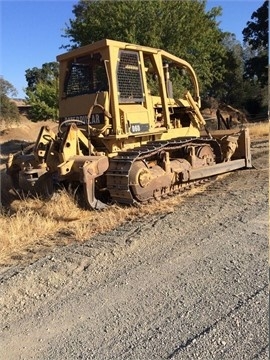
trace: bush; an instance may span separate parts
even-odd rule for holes
[[[52,83],[38,82],[34,91],[27,89],[26,93],[28,97],[27,103],[31,105],[29,112],[32,121],[48,120],[49,119],[58,120],[58,95],[57,78]]]
[[[0,113],[1,121],[4,121],[6,124],[10,124],[14,122],[17,123],[21,120],[20,119],[19,112],[17,107],[16,104],[9,99],[8,94],[15,96],[17,92],[13,85],[6,80],[1,76],[0,77]]]
[[[7,125],[11,125],[13,123],[19,123],[20,121],[20,117],[18,109],[15,103],[10,100],[6,95],[2,94],[1,94],[0,98],[1,106],[1,120],[5,122]]]

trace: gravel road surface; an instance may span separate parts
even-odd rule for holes
[[[86,242],[55,249],[31,264],[21,264],[0,268],[0,360],[26,359],[101,359],[133,359],[140,360],[163,359],[229,359],[233,360],[254,359],[268,359],[268,139],[262,139],[252,143],[254,169],[238,171],[220,177],[209,185],[208,191],[190,197],[171,213],[150,216],[141,221],[132,222]]]

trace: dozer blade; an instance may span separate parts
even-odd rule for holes
[[[248,128],[243,129],[239,130],[231,129],[233,130],[217,130],[211,131],[211,135],[213,139],[217,140],[220,144],[222,149],[223,157],[223,161],[228,163],[233,162],[240,159],[244,161],[243,165],[240,161],[238,161],[238,167],[234,167],[233,164],[231,170],[228,164],[228,171],[234,170],[238,168],[252,168],[251,157],[251,142]],[[201,136],[205,137],[207,135],[205,131],[201,131]]]

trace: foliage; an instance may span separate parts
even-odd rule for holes
[[[37,85],[40,81],[48,84],[53,83],[55,78],[58,78],[59,74],[59,66],[57,62],[50,62],[48,63],[44,63],[41,68],[39,68],[35,67],[31,69],[27,69],[25,72],[25,75],[28,86],[26,89],[27,90],[35,91]]]
[[[58,87],[59,67],[57,62],[44,63],[40,69],[36,67],[26,70],[26,79],[28,83],[28,86],[25,90],[27,97],[27,103],[31,105],[29,112],[30,116],[33,121],[52,119],[56,120],[58,116]]]
[[[255,115],[260,114],[266,116],[268,104],[268,93],[267,89],[268,77],[268,1],[265,1],[262,6],[257,9],[251,16],[251,21],[247,22],[247,25],[242,32],[244,37],[245,46],[243,50],[243,56],[245,64],[244,71],[243,104],[244,107],[250,114]]]
[[[55,80],[49,82],[39,81],[35,86],[35,91],[26,90],[26,93],[28,97],[27,101],[31,106],[29,112],[31,119],[35,121],[51,119],[56,120],[58,117],[58,79],[53,79]]]
[[[206,0],[184,0],[180,1],[176,0],[167,1],[163,0],[154,0],[150,1],[138,0],[111,1],[108,7],[108,2],[104,0],[94,1],[81,0],[73,7],[74,19],[69,21],[64,36],[70,39],[74,46],[66,46],[68,49],[88,44],[105,38],[165,49],[167,51],[190,62],[195,69],[202,89],[209,88],[214,81],[221,80],[224,69],[223,60],[225,53],[222,43],[222,34],[215,19],[221,13],[221,8],[213,8],[207,13],[205,9]]]
[[[249,45],[250,49],[250,55],[245,64],[245,74],[246,78],[251,79],[257,78],[262,87],[263,86],[267,85],[268,79],[268,27],[269,23],[268,16],[268,1],[265,1],[262,6],[253,13],[251,17],[252,21],[248,21],[246,28],[243,29],[244,42]]]
[[[243,84],[243,97],[242,102],[243,106],[246,110],[252,117],[255,116],[259,115],[264,116],[266,118],[268,103],[268,94],[267,87],[262,88],[259,82],[253,81],[245,80]]]
[[[230,33],[224,33],[223,44],[226,50],[226,55],[223,61],[224,69],[223,77],[222,81],[218,81],[214,83],[211,89],[208,94],[209,95],[216,98],[221,101],[234,106],[241,106],[243,98],[243,74],[244,70],[243,49],[240,43],[236,38],[234,34]]]
[[[244,41],[248,42],[249,44],[254,50],[262,48],[268,48],[268,1],[265,1],[261,7],[259,8],[252,14],[251,19],[254,21],[249,21],[246,28],[242,32],[244,36]]]
[[[19,112],[17,107],[16,104],[9,99],[8,95],[12,96],[16,96],[17,92],[13,85],[6,80],[2,77],[0,77],[0,102],[1,108],[0,113],[1,119],[5,121],[5,123],[9,124],[13,122],[19,122]]]
[[[243,30],[244,40],[247,46],[243,47],[235,38],[234,34],[226,33],[223,42],[226,49],[226,56],[224,62],[225,71],[223,75],[223,81],[214,83],[212,88],[209,94],[222,101],[236,107],[243,108],[252,115],[262,113],[266,114],[267,104],[267,92],[266,87],[268,76],[268,60],[267,56],[268,50],[268,3],[265,2],[258,10],[253,13],[251,17],[254,21],[249,21],[246,28]]]
[[[6,80],[1,76],[0,77],[0,95],[12,96],[16,96],[17,95],[17,91],[13,85]]]

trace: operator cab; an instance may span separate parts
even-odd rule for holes
[[[186,89],[190,89],[197,106],[199,109],[199,93],[197,80],[194,71],[188,63],[164,51],[105,39],[99,42],[76,49],[57,57],[60,63],[60,97],[59,110],[61,126],[74,122],[91,130],[91,138],[99,136],[116,138],[143,137],[155,136],[159,134],[167,133],[170,129],[191,128],[192,132],[198,128],[198,120],[194,111],[194,105],[189,102],[184,94]],[[185,72],[189,76],[182,76]]]

